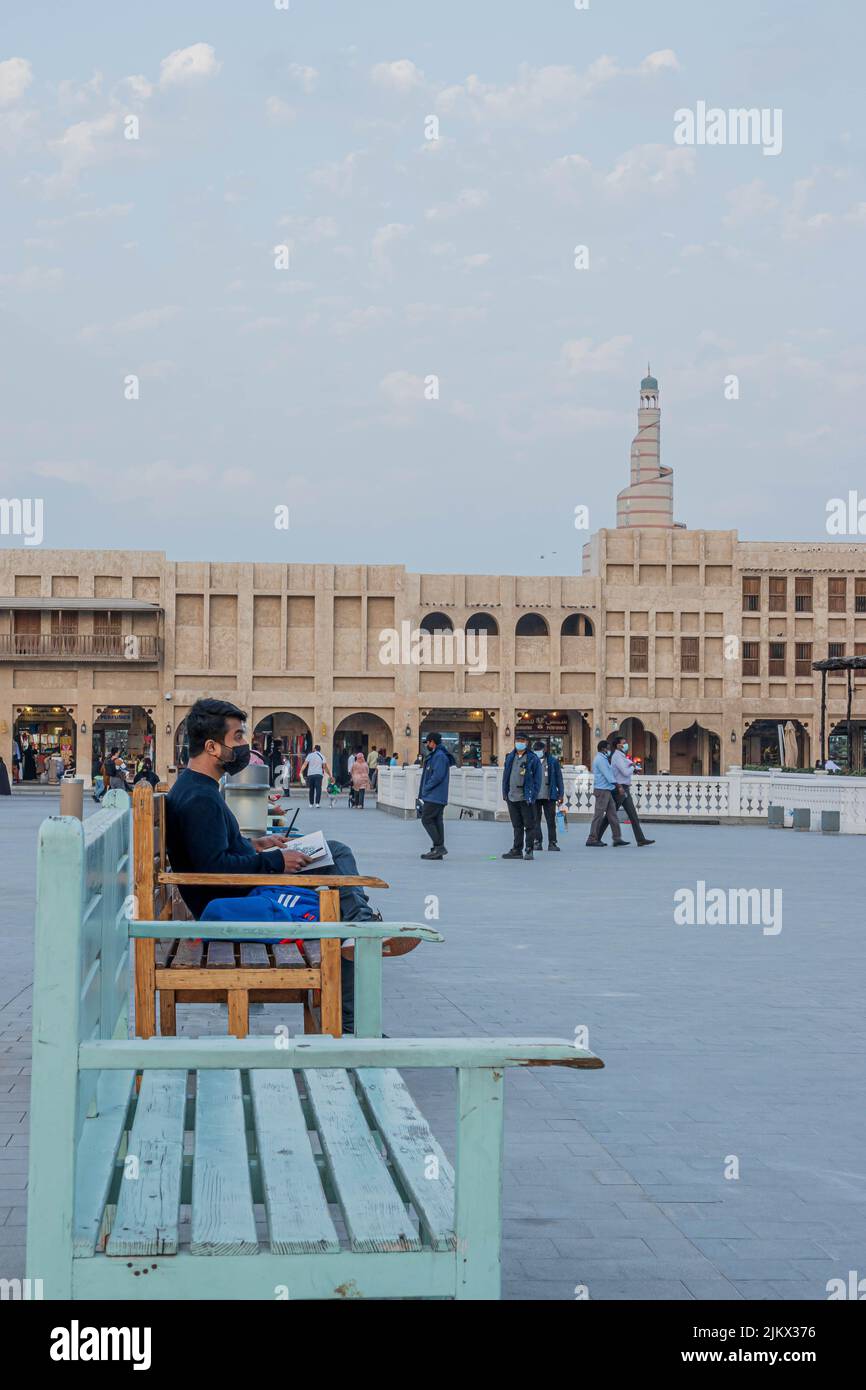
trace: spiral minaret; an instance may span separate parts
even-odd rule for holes
[[[641,381],[637,433],[631,444],[631,480],[629,486],[617,494],[617,528],[649,527],[670,529],[674,527],[673,512],[673,470],[660,464],[660,418],[658,381],[650,374],[649,363],[647,376]]]

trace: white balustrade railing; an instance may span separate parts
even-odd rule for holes
[[[641,775],[634,778],[631,792],[639,813],[649,819],[767,820],[769,806],[784,806],[788,825],[794,809],[809,808],[812,828],[820,830],[821,810],[839,810],[841,832],[866,834],[866,779],[776,772],[756,773],[734,771],[719,777],[680,775]],[[501,795],[502,768],[454,768],[450,775],[449,804],[493,816],[506,816],[506,807]],[[402,768],[380,768],[378,776],[378,803],[401,812],[413,811],[420,786],[420,766]],[[566,813],[590,815],[594,807],[592,776],[586,769],[563,767]]]

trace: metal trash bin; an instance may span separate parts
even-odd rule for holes
[[[236,817],[242,834],[251,838],[267,834],[270,784],[270,772],[268,766],[250,763],[244,770],[232,775],[227,774],[223,783],[223,795],[227,804]]]
[[[794,830],[809,831],[811,828],[811,812],[809,808],[795,808],[792,813],[793,823]]]
[[[770,805],[768,808],[768,828],[784,828],[784,807],[780,805]]]
[[[822,833],[840,833],[840,812],[835,810],[821,810],[821,829]]]

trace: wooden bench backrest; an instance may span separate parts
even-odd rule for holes
[[[41,824],[38,847],[34,993],[34,1085],[43,1084],[42,1068],[57,1077],[51,1054],[76,1060],[79,1042],[127,1037],[130,966],[128,927],[130,883],[130,817],[127,792],[115,791],[121,803],[104,807],[83,822],[73,817],[51,817]],[[76,1136],[95,1096],[98,1072],[81,1074],[76,1117]]]
[[[155,791],[147,781],[142,780],[133,787],[132,798],[135,911],[135,917],[144,920],[170,920],[172,913],[172,891],[170,886],[158,883],[158,874],[167,870],[165,797],[168,789],[166,784],[160,784]]]

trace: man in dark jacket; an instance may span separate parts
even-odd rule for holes
[[[249,764],[251,748],[246,738],[246,713],[226,701],[200,698],[193,706],[186,719],[189,742],[189,765],[166,796],[167,853],[173,872],[228,874],[299,873],[310,861],[281,836],[269,835],[250,840],[241,835],[237,820],[220,794],[219,783],[223,772],[238,772]],[[246,896],[246,887],[215,885],[182,886],[180,895],[197,920],[213,898]],[[341,918],[345,922],[374,920],[376,916],[363,890],[357,886],[340,887]],[[344,958],[342,962],[343,1032],[354,1032],[354,965]],[[327,840],[334,864],[320,872],[342,876],[357,876],[358,870],[351,848],[337,841]]]
[[[518,732],[515,737],[514,749],[507,754],[503,770],[502,795],[507,804],[514,834],[513,848],[501,856],[506,859],[533,859],[533,848],[536,837],[536,803],[541,783],[541,764],[536,754],[529,748],[526,736]]]
[[[448,801],[450,770],[456,760],[442,745],[441,733],[428,733],[425,739],[427,756],[424,762],[419,791],[419,799],[422,803],[421,821],[432,842],[431,850],[421,855],[422,859],[441,860],[448,852],[444,843],[444,808]]]
[[[542,818],[546,821],[548,836],[548,851],[559,851],[556,834],[556,811],[557,805],[564,795],[564,781],[559,759],[550,754],[541,740],[537,740],[532,747],[540,761],[542,774],[541,784],[536,804],[536,835],[534,845],[535,850],[543,850],[542,831]]]

